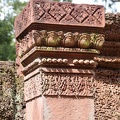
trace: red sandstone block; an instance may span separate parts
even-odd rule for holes
[[[20,15],[17,16],[15,20],[15,26],[14,24],[15,30],[15,34],[16,38],[20,36],[21,33],[23,33],[27,32],[32,29],[42,29],[46,27],[48,28],[46,29],[54,29],[58,28],[67,29],[72,29],[72,27],[98,27],[100,28],[105,26],[105,20],[104,11],[104,7],[99,5],[94,5],[80,4],[64,3],[56,2],[52,2],[45,0],[31,0],[20,14]]]
[[[94,99],[92,98],[86,98],[78,97],[80,98],[70,97],[59,97],[55,96],[51,97],[46,96],[42,96],[42,97],[37,98],[31,101],[27,102],[26,107],[26,120],[94,120]]]

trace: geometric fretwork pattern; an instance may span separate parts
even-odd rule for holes
[[[93,5],[76,4],[60,2],[54,2],[39,0],[31,0],[29,3],[21,13],[16,19],[15,22],[16,36],[17,36],[26,28],[31,24],[34,23],[54,24],[65,25],[85,26],[96,27],[104,27],[105,23],[104,16],[104,10],[103,6]]]

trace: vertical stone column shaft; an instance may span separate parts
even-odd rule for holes
[[[94,61],[94,57],[98,55],[101,48],[104,42],[104,35],[99,32],[97,34],[95,30],[101,31],[104,26],[105,22],[104,17],[104,9],[102,6],[88,5],[80,5],[69,3],[65,3],[53,2],[38,0],[31,0],[15,21],[15,33],[17,41],[16,42],[16,50],[17,56],[16,63],[18,67],[18,74],[24,76],[24,93],[26,104],[26,119],[29,120],[68,120],[94,120],[94,101],[93,97],[94,91],[94,70],[98,64]]]

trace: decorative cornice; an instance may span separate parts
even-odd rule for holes
[[[25,29],[28,29],[28,27],[33,26],[38,23],[39,23],[39,25],[43,30],[42,26],[44,25],[48,26],[51,25],[55,25],[53,26],[59,25],[59,28],[60,26],[62,31],[63,27],[64,26],[69,26],[68,30],[69,30],[71,26],[77,26],[82,27],[80,26],[89,27],[96,27],[100,28],[105,26],[104,7],[99,5],[95,5],[79,4],[68,3],[60,2],[52,2],[45,0],[31,0],[21,13],[20,15],[16,17],[15,22],[15,35],[17,39]],[[52,26],[51,29],[53,28]]]

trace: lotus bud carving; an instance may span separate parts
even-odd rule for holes
[[[96,35],[95,33],[91,33],[90,35],[91,37],[90,46],[91,48],[95,48]]]
[[[76,42],[74,36],[71,32],[66,32],[68,33],[64,34],[63,46],[68,47],[74,47]]]
[[[63,31],[59,31],[58,34],[58,40],[60,41],[60,45],[62,45],[64,37],[64,32]]]
[[[105,36],[102,34],[98,34],[92,33],[91,35],[90,33],[91,39],[91,47],[99,50],[101,49],[103,45],[105,40],[104,39]]]
[[[40,31],[35,31],[34,33],[34,37],[35,45],[37,46],[41,46],[46,45],[46,41],[47,31],[46,30],[42,30]]]
[[[60,42],[59,37],[58,39],[58,35],[55,31],[51,31],[49,32],[48,33],[47,42],[47,46],[54,47],[59,46]]]
[[[90,46],[90,42],[91,38],[89,34],[85,33],[81,34],[80,35],[80,36],[78,40],[78,47],[85,49],[89,48]]]
[[[98,34],[100,35],[96,35],[96,37],[95,48],[99,50],[101,49],[105,41],[104,39],[104,35],[100,34],[102,35]]]
[[[57,32],[53,31],[49,31],[51,32],[48,32],[47,42],[47,46],[51,47],[55,47],[59,46],[60,42],[59,38],[58,40],[58,36]]]

